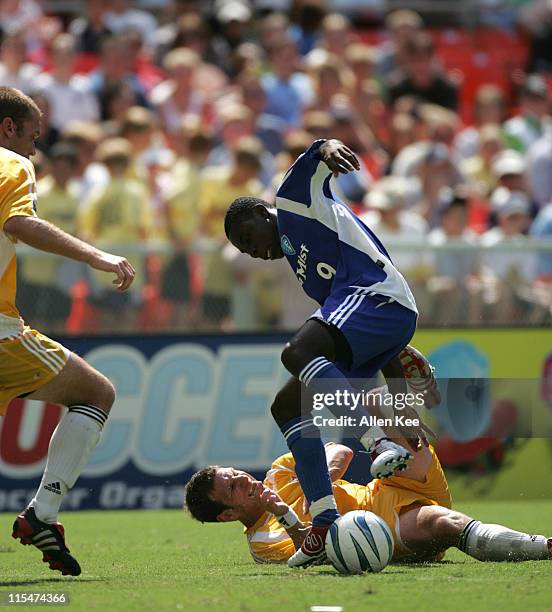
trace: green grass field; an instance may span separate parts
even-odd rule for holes
[[[0,598],[6,592],[67,592],[70,598],[69,608],[73,610],[194,610],[255,612],[260,611],[309,611],[312,605],[342,606],[344,611],[422,611],[497,610],[552,611],[552,562],[502,563],[480,563],[455,550],[448,551],[444,562],[420,566],[395,565],[376,575],[339,576],[330,566],[293,571],[284,566],[258,565],[252,562],[239,524],[200,525],[178,511],[130,511],[126,512],[84,512],[63,514],[63,519],[71,548],[83,567],[83,574],[78,578],[68,578],[47,569],[36,549],[22,546],[9,537],[14,515],[0,514]],[[552,501],[474,503],[462,505],[459,509],[487,522],[498,522],[533,533],[552,534]]]

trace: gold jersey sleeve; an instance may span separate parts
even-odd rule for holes
[[[17,275],[16,266],[15,239],[10,236],[3,231],[6,220],[16,216],[36,216],[37,195],[34,168],[29,160],[7,149],[0,148],[0,318],[0,337],[6,337],[20,330],[20,316],[15,304],[16,294],[16,281]]]
[[[37,191],[34,168],[31,162],[25,158],[0,147],[0,224],[2,228],[8,219],[15,216],[36,216]]]

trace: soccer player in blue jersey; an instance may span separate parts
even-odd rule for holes
[[[356,171],[360,166],[355,154],[339,140],[317,140],[303,153],[287,172],[277,192],[275,208],[261,199],[249,197],[238,198],[230,205],[225,218],[225,234],[240,251],[265,260],[287,258],[305,292],[320,304],[320,308],[300,329],[282,351],[282,363],[293,376],[277,394],[271,410],[295,459],[297,475],[310,506],[312,526],[300,549],[288,561],[289,566],[305,566],[323,559],[325,534],[338,515],[320,434],[309,415],[301,415],[301,388],[334,382],[341,391],[355,392],[350,379],[370,379],[381,369],[392,393],[403,392],[406,388],[403,366],[416,368],[426,389],[435,388],[435,382],[429,365],[417,351],[407,346],[416,329],[417,309],[411,291],[380,241],[331,190],[331,176]],[[380,428],[370,428],[361,435],[361,441],[374,457],[371,473],[376,477],[392,476],[398,469],[404,469],[411,456],[407,449],[389,440]],[[410,432],[412,450],[416,450],[419,436],[425,443],[424,425]]]

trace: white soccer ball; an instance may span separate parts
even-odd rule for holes
[[[340,517],[330,528],[326,536],[325,548],[328,558],[337,571],[343,574],[360,574],[364,572],[380,572],[386,567],[392,558],[394,547],[392,535],[388,526],[382,518],[369,511],[358,510],[351,511]]]

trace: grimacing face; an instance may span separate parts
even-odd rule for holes
[[[237,520],[240,514],[256,509],[259,504],[259,500],[258,496],[253,496],[253,492],[256,486],[260,484],[252,475],[244,471],[236,469],[232,467],[218,467],[213,482],[213,491],[210,496],[212,500],[223,504],[229,507],[232,512],[227,510],[222,513],[228,516],[225,520]]]
[[[255,207],[250,215],[245,219],[233,224],[229,237],[231,242],[240,252],[245,253],[254,258],[259,258],[265,260],[272,260],[279,259],[283,257],[278,230],[275,211],[260,204]]]

